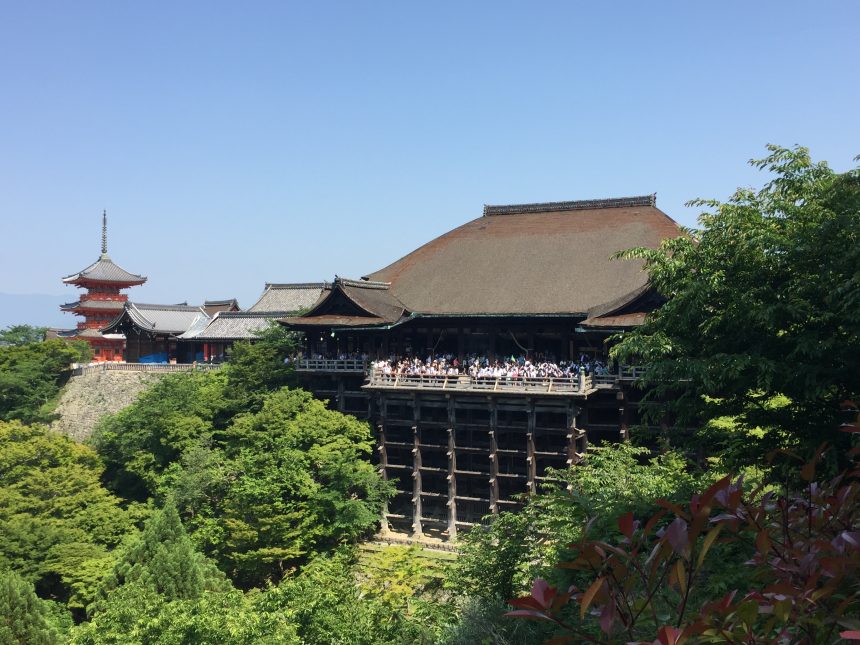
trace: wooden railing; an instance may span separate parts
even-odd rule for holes
[[[621,380],[634,380],[643,376],[646,368],[639,366],[632,366],[627,365],[623,366],[620,366],[618,373],[618,378]]]
[[[113,371],[142,372],[152,372],[165,373],[195,371],[207,371],[221,368],[221,364],[209,364],[205,363],[193,364],[174,364],[140,363],[102,362],[93,364],[78,366],[70,369],[70,376],[80,376],[96,372]]]
[[[548,377],[520,378],[495,377],[483,378],[466,375],[409,375],[393,374],[387,375],[373,369],[368,378],[367,387],[399,389],[426,389],[450,391],[464,391],[553,394],[586,394],[594,389],[592,376],[583,374],[573,377],[552,378]]]
[[[367,371],[369,363],[361,359],[299,359],[296,364],[297,371],[304,371],[345,372],[358,372],[363,373]]]
[[[619,378],[617,374],[605,373],[607,374],[594,374],[592,377],[592,381],[595,388],[611,388],[616,386]]]

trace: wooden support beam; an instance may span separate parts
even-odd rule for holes
[[[528,491],[533,495],[536,491],[536,475],[537,469],[536,465],[535,444],[536,420],[536,414],[534,401],[530,399],[527,404],[528,421],[526,438],[527,440],[527,461],[528,483]]]
[[[384,396],[380,394],[380,399],[378,408],[379,412],[377,428],[377,448],[380,466],[379,470],[383,480],[388,481],[388,467],[389,469],[387,450],[385,429],[386,431],[387,402]],[[388,500],[386,497],[383,502],[381,525],[381,533],[384,535],[390,531],[388,520],[389,511]]]
[[[584,441],[585,433],[576,427],[576,417],[580,410],[571,402],[568,402],[567,411],[567,424],[568,432],[567,436],[568,442],[568,454],[567,463],[569,466],[579,463],[580,459],[579,453],[582,452],[580,448],[580,441]]]
[[[489,481],[490,487],[490,511],[496,515],[499,511],[498,505],[500,497],[499,474],[498,451],[497,431],[498,425],[498,412],[495,400],[490,398],[489,402],[490,410],[490,429],[489,433],[490,443],[490,477]]]
[[[456,471],[457,467],[456,460],[456,445],[455,436],[456,420],[454,399],[448,398],[448,416],[449,426],[447,430],[448,436],[448,472],[447,476],[448,484],[448,497],[447,501],[448,517],[448,529],[449,539],[453,540],[456,539],[457,529],[456,523],[457,519],[457,508],[456,504],[457,488]]]
[[[413,537],[419,538],[423,537],[422,514],[422,479],[421,470],[422,462],[420,445],[421,441],[420,430],[420,401],[416,394],[413,398],[413,419],[414,423],[413,428],[413,474]]]
[[[337,376],[334,377],[337,379],[337,410],[340,412],[344,412],[345,408],[345,397],[344,395],[345,387],[343,379]]]

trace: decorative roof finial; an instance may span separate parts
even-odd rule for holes
[[[103,213],[102,239],[102,246],[101,251],[102,255],[107,255],[107,225],[106,210],[104,210]]]

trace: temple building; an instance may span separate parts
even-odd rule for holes
[[[259,338],[260,333],[277,320],[298,315],[305,311],[318,300],[326,285],[325,283],[266,283],[263,293],[255,304],[246,311],[235,309],[216,311],[204,328],[192,328],[178,336],[178,340],[194,347],[194,354],[197,359],[205,362],[220,361],[224,360],[233,344],[238,341],[253,341]]]
[[[150,304],[126,302],[120,312],[101,330],[106,334],[121,334],[127,339],[124,358],[127,362],[140,363],[190,363],[196,360],[202,360],[202,356],[197,356],[193,346],[180,340],[181,335],[190,331],[204,329],[211,319],[202,306],[195,306],[185,303],[173,305]]]
[[[129,297],[121,290],[146,283],[146,277],[130,273],[114,263],[107,253],[107,228],[106,211],[103,215],[101,255],[98,260],[81,271],[63,278],[64,283],[86,290],[77,301],[61,305],[62,310],[83,317],[75,329],[60,332],[61,337],[74,340],[84,340],[90,344],[93,350],[93,362],[122,361],[126,338],[120,333],[104,333],[100,331],[122,310]]]
[[[384,477],[394,483],[397,492],[385,514],[390,527],[454,539],[458,530],[480,521],[484,515],[518,507],[518,495],[533,491],[557,469],[577,463],[589,442],[619,440],[639,420],[638,391],[631,386],[637,367],[611,364],[607,353],[613,336],[641,323],[663,300],[651,287],[641,261],[616,259],[618,253],[634,247],[657,248],[663,240],[684,234],[678,225],[657,207],[654,195],[627,198],[484,207],[483,215],[435,239],[388,266],[358,279],[335,278],[303,315],[283,319],[281,323],[304,334],[303,356],[297,365],[302,384],[336,408],[370,420],[376,433],[379,467]],[[563,377],[512,378],[492,369],[499,362],[516,365],[566,365]],[[432,364],[428,372],[414,373],[403,365]],[[436,363],[461,366],[459,371],[434,371]],[[465,364],[484,367],[480,377],[462,369]]]

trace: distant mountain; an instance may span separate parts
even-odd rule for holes
[[[0,329],[17,324],[26,324],[37,326],[72,328],[77,324],[77,317],[60,311],[59,306],[74,299],[74,294],[68,295],[22,294],[9,294],[0,292]]]

